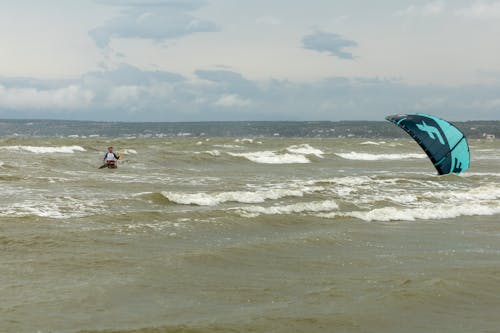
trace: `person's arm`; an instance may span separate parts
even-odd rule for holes
[[[118,161],[120,157],[119,153],[118,155],[115,153],[113,153],[113,154]]]

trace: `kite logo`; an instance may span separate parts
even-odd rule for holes
[[[462,162],[460,161],[456,158],[454,159],[455,163],[455,167],[454,165],[453,170],[452,172],[455,173],[461,173],[463,171]]]
[[[431,139],[435,140],[437,138],[442,145],[445,145],[445,143],[442,136],[439,131],[436,127],[427,125],[424,120],[423,122],[422,120],[422,124],[416,124],[417,128],[422,131],[427,133]]]

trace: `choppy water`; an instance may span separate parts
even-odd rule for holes
[[[102,139],[0,139],[0,332],[411,332],[497,332],[500,326],[500,141],[471,141],[472,168],[460,176],[437,176],[431,164],[412,140],[371,141],[354,139]],[[125,155],[117,170],[97,170],[108,143]]]

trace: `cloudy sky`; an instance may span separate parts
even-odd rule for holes
[[[35,118],[132,121],[278,120],[381,120],[387,114],[417,112],[431,113],[453,120],[500,119],[500,0],[308,0],[48,0],[0,1],[0,118]]]

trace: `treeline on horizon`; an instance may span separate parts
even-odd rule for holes
[[[396,126],[386,121],[246,121],[227,122],[223,121],[205,122],[105,122],[83,121],[47,120],[0,120],[0,137],[7,137],[19,136],[36,137],[98,136],[113,137],[128,137],[132,136],[147,137],[176,137],[180,136],[191,137],[240,137],[244,136],[261,137],[326,137],[342,138],[346,137],[363,138],[399,138],[407,136],[404,132]],[[471,139],[481,139],[491,134],[500,139],[500,121],[467,121],[465,122],[452,122]]]

